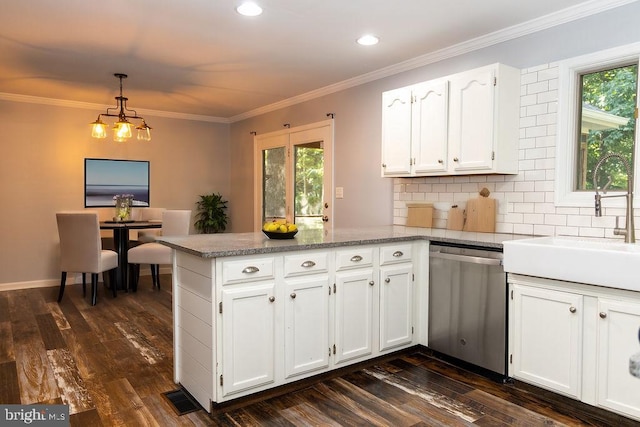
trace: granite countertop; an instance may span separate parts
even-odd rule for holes
[[[300,230],[294,239],[282,240],[273,240],[268,238],[261,232],[235,233],[203,234],[175,237],[158,237],[159,242],[175,249],[205,258],[212,258],[230,256],[236,256],[327,248],[357,245],[378,244],[403,241],[420,240],[482,246],[482,247],[502,249],[502,242],[510,240],[534,237],[529,235],[469,232],[430,228],[420,228],[400,226],[381,226],[360,228],[336,229],[326,235],[320,230]]]

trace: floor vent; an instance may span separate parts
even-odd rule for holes
[[[202,409],[202,407],[183,389],[176,389],[162,394],[169,402],[179,416]]]

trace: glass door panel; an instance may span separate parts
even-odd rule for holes
[[[276,147],[262,150],[262,205],[263,209],[262,216],[262,222],[271,221],[275,219],[284,221],[286,218],[286,147]]]
[[[322,229],[323,225],[324,175],[324,151],[322,147],[322,141],[294,145],[294,221],[299,228],[304,229]]]

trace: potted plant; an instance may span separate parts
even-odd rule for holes
[[[225,231],[228,219],[226,212],[227,207],[226,202],[219,193],[211,193],[213,194],[200,195],[200,200],[196,203],[197,209],[196,216],[197,220],[194,224],[196,230],[205,234],[217,233]]]

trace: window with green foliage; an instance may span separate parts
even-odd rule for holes
[[[638,63],[580,74],[580,107],[578,132],[578,152],[575,184],[578,191],[594,191],[593,171],[598,161],[608,153],[617,153],[626,158],[630,165],[633,165],[633,158],[635,134],[635,118],[638,71]],[[623,163],[613,160],[603,163],[598,174],[596,185],[602,189],[610,178],[612,182],[608,188],[612,191],[624,191],[627,187],[627,179]]]
[[[616,156],[610,157],[600,165],[597,180],[594,186],[594,170],[599,161],[609,154],[618,154],[630,164],[634,188],[640,188],[640,174],[633,171],[640,171],[640,161],[637,126],[638,80],[640,52],[640,43],[633,43],[566,59],[558,63],[557,106],[557,139],[555,148],[556,164],[554,180],[554,202],[556,206],[569,207],[593,207],[595,186],[602,188],[612,179],[607,191],[622,193],[629,188],[624,163]],[[607,207],[625,207],[624,197],[607,200]],[[549,96],[554,91],[550,87]]]

